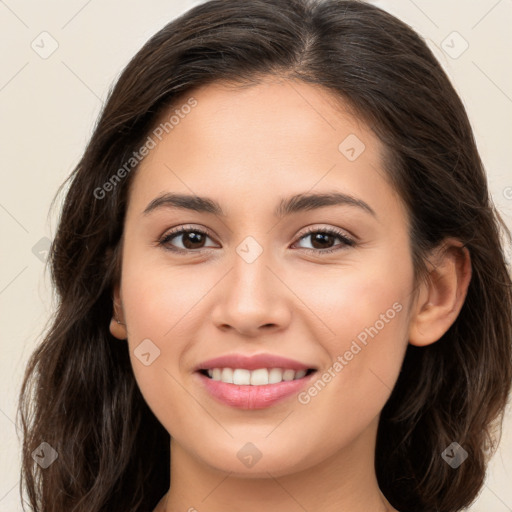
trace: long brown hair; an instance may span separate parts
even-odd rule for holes
[[[472,277],[462,311],[441,340],[423,348],[409,345],[398,381],[381,414],[376,446],[376,473],[381,490],[397,510],[455,512],[472,503],[482,486],[488,458],[495,448],[512,379],[512,285],[499,235],[511,236],[490,198],[485,173],[463,104],[427,45],[408,25],[375,6],[352,0],[212,0],[192,8],[156,33],[131,60],[112,89],[83,156],[65,184],[69,185],[49,260],[59,302],[51,327],[29,361],[20,395],[19,409],[23,438],[21,493],[24,488],[32,510],[42,512],[151,511],[169,486],[169,435],[145,403],[134,378],[126,345],[112,337],[108,328],[112,313],[112,288],[119,278],[118,258],[129,187],[137,166],[118,172],[142,145],[161,114],[185,99],[195,87],[221,80],[239,85],[257,83],[263,76],[276,76],[320,85],[348,103],[357,115],[366,121],[387,148],[386,171],[409,211],[411,249],[417,280],[424,276],[427,253],[446,237],[457,237],[471,253]],[[468,452],[468,459],[455,470],[444,461],[440,454],[455,440]],[[56,461],[43,470],[31,456],[44,441],[59,454]]]

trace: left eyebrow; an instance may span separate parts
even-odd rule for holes
[[[283,217],[297,212],[316,209],[328,206],[332,206],[345,205],[360,208],[375,217],[377,217],[376,213],[367,203],[360,199],[344,193],[334,192],[328,193],[308,193],[298,194],[285,199],[282,199],[274,213],[275,217]]]
[[[303,193],[294,195],[288,198],[282,198],[279,203],[274,212],[275,216],[281,218],[302,211],[317,209],[328,206],[346,205],[359,208],[377,218],[376,213],[367,203],[360,199],[347,194],[336,192],[329,193]],[[157,197],[150,202],[142,213],[146,215],[161,207],[184,209],[204,213],[210,213],[224,217],[226,216],[218,202],[210,198],[184,194],[166,193]]]

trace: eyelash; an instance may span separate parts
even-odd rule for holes
[[[300,236],[299,241],[312,234],[319,233],[332,235],[340,239],[344,243],[329,249],[321,249],[301,248],[305,251],[323,255],[333,253],[344,249],[343,246],[347,246],[352,247],[356,245],[356,241],[347,236],[342,232],[334,228],[310,228],[305,233]],[[185,254],[189,254],[192,252],[198,252],[209,248],[196,249],[184,249],[172,247],[168,245],[170,241],[180,235],[192,232],[201,234],[207,237],[212,238],[210,234],[202,229],[194,228],[181,227],[165,234],[158,242],[158,246],[162,246],[167,250],[177,253]]]

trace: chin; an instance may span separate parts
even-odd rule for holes
[[[215,470],[228,473],[240,478],[268,478],[269,474],[275,477],[283,476],[305,470],[321,460],[314,460],[314,453],[318,458],[318,450],[310,454],[301,449],[296,448],[301,444],[293,443],[288,450],[283,449],[283,445],[277,448],[262,446],[265,442],[258,444],[249,442],[243,443],[235,442],[236,446],[233,450],[232,446],[223,448],[218,446],[205,456],[205,452],[196,455],[206,464]]]

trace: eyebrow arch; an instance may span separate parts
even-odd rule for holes
[[[303,193],[294,195],[288,198],[282,198],[274,212],[275,217],[281,218],[298,212],[316,209],[328,206],[343,205],[353,206],[359,208],[377,218],[377,213],[364,201],[347,194],[336,192],[328,193]],[[148,204],[143,213],[145,215],[163,207],[184,209],[204,213],[211,213],[222,217],[226,216],[218,202],[210,198],[184,194],[170,193],[165,193],[155,198]]]

